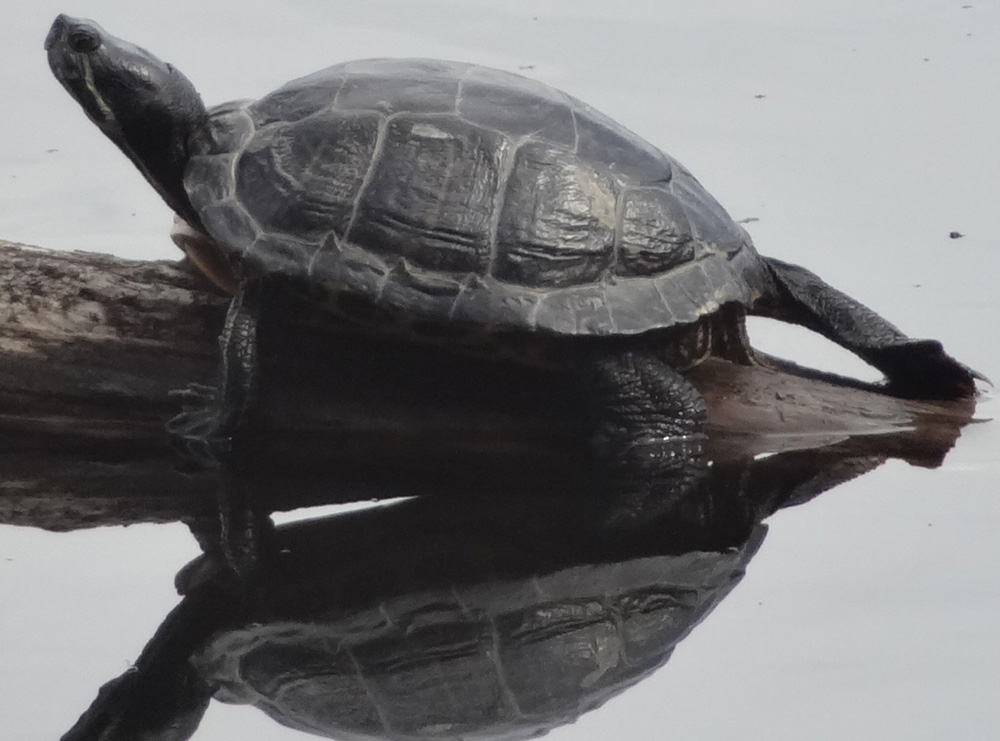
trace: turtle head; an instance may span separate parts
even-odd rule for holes
[[[205,129],[208,113],[190,80],[173,67],[141,48],[109,34],[94,22],[58,15],[45,41],[49,64],[56,78],[83,108],[89,118],[128,156],[165,200],[176,212],[195,227],[201,225],[184,190],[183,175],[188,159],[192,138]]]

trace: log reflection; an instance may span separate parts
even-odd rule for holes
[[[644,472],[593,477],[584,489],[544,495],[517,490],[421,496],[395,504],[272,528],[263,522],[253,576],[236,579],[218,541],[206,530],[199,533],[206,552],[178,574],[182,603],[168,615],[131,670],[107,684],[65,739],[188,738],[211,699],[254,705],[278,722],[323,737],[384,739],[528,738],[574,720],[663,667],[680,641],[736,586],[767,533],[763,519],[781,507],[801,504],[844,481],[876,468],[886,458],[871,445],[862,453],[851,439],[830,446],[783,452],[757,460],[710,459],[706,454],[658,459]]]

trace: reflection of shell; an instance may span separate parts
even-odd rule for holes
[[[693,552],[678,556],[645,557],[612,564],[577,566],[526,580],[486,583],[406,594],[356,612],[329,609],[309,622],[294,620],[258,624],[216,635],[192,660],[215,689],[218,700],[255,704],[281,723],[300,730],[343,739],[382,738],[458,738],[509,739],[529,737],[573,720],[663,665],[676,645],[738,581],[766,531],[760,525],[746,545],[719,553]]]

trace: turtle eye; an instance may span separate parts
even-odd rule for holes
[[[99,36],[91,31],[82,29],[73,31],[68,34],[67,42],[71,50],[78,53],[89,53],[95,51],[101,44]]]

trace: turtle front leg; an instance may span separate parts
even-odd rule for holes
[[[653,352],[644,350],[628,350],[595,355],[581,363],[579,374],[585,392],[593,405],[594,433],[593,442],[600,457],[615,463],[646,461],[660,450],[668,450],[675,455],[679,444],[691,443],[692,449],[699,448],[707,413],[705,402],[696,389],[678,372]]]
[[[209,464],[222,463],[233,455],[234,443],[249,412],[256,389],[257,367],[258,330],[262,289],[259,280],[249,280],[242,283],[230,303],[220,341],[221,359],[219,384],[212,393],[206,394],[203,385],[182,393],[193,398],[208,397],[207,404],[198,409],[184,411],[168,422],[167,429],[177,447],[188,457]]]
[[[828,285],[817,276],[804,268],[770,258],[765,258],[776,284],[775,292],[753,307],[751,313],[767,316],[802,325],[845,347],[882,372],[888,380],[887,392],[908,398],[955,399],[973,396],[976,391],[975,379],[986,380],[984,376],[960,363],[945,352],[940,342],[910,338],[878,314],[852,298]]]
[[[251,579],[255,573],[261,536],[268,526],[268,516],[257,511],[254,502],[254,477],[246,470],[253,457],[248,454],[246,423],[256,396],[258,369],[258,331],[260,320],[262,287],[259,280],[242,282],[229,307],[220,340],[221,358],[219,383],[204,407],[181,413],[167,424],[167,428],[176,445],[186,457],[215,468],[217,475],[217,493],[219,508],[221,548],[237,577],[245,581]],[[195,398],[205,395],[204,387],[197,387],[189,393]]]

